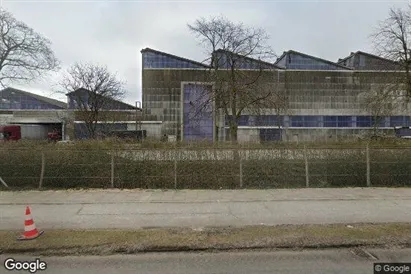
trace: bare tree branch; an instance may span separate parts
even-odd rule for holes
[[[411,6],[406,9],[391,9],[389,13],[388,18],[380,22],[379,25],[371,36],[377,54],[385,58],[398,62],[398,69],[404,71],[405,71],[403,83],[406,83],[407,96],[411,99],[411,77],[410,73],[411,65],[411,15],[410,16]]]
[[[278,87],[275,83],[275,66],[267,61],[276,56],[268,45],[269,37],[263,29],[244,26],[242,23],[234,23],[223,17],[219,16],[208,19],[202,18],[197,20],[192,24],[187,24],[190,30],[205,49],[207,55],[211,57],[211,67],[207,72],[208,79],[214,86],[212,90],[206,92],[209,99],[201,101],[203,105],[197,105],[197,114],[201,113],[208,105],[215,102],[218,109],[222,109],[226,117],[231,116],[229,120],[230,136],[233,142],[237,141],[238,122],[243,114],[247,111],[253,111],[263,108],[268,108],[281,105],[281,109],[285,110],[287,105],[286,101],[279,103],[278,100],[286,100],[287,96],[280,96]]]
[[[104,66],[95,65],[90,63],[76,63],[65,72],[59,84],[65,92],[74,92],[74,99],[76,106],[79,110],[79,114],[84,122],[90,137],[95,138],[96,134],[97,122],[104,119],[109,118],[104,110],[111,110],[116,107],[114,104],[114,100],[122,99],[125,94],[124,82],[117,79],[117,75],[112,73]]]
[[[56,58],[51,48],[51,41],[44,37],[22,22],[15,19],[12,14],[4,10],[0,9],[0,85],[4,86],[8,83],[16,81],[30,81],[42,76],[51,71],[55,71],[59,69],[59,62]]]
[[[385,117],[390,116],[406,108],[405,100],[402,96],[404,93],[404,85],[398,82],[394,74],[388,74],[380,77],[379,81],[375,80],[363,82],[362,87],[365,91],[360,97],[360,102],[363,108],[370,113],[373,119],[372,123],[374,135],[378,135],[378,130],[381,126],[381,123]]]

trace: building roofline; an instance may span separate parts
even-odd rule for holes
[[[310,58],[323,62],[339,67],[343,68],[347,70],[352,70],[352,68],[348,67],[345,66],[335,62],[325,59],[314,56],[297,51],[293,50],[290,50],[283,52],[283,54],[279,57],[275,63],[276,64],[282,59],[283,59],[285,55],[292,53],[300,55],[306,57]]]
[[[244,56],[236,53],[234,53],[230,51],[222,49],[218,49],[214,52],[227,52],[243,58],[247,60],[248,60],[260,63],[265,65],[270,66],[276,69],[283,69],[282,67],[278,66],[274,63],[272,63],[265,61],[256,59],[248,56]]]
[[[393,60],[389,59],[376,55],[366,52],[358,50],[359,51],[353,52],[348,56],[344,58],[340,59],[339,59],[338,63],[340,63],[346,61],[346,60],[354,55],[358,54],[362,54],[370,57],[379,59],[385,61],[390,62],[395,64],[399,64],[398,62]]]
[[[124,102],[116,99],[111,98],[107,98],[114,102],[122,104],[130,107],[135,110],[142,110],[142,108],[139,108],[130,104]],[[79,92],[80,91],[92,92],[84,88],[79,88],[74,91],[67,93],[66,92],[66,96],[70,96],[69,95]],[[103,95],[97,94],[99,96],[103,97]]]
[[[151,52],[160,54],[173,58],[180,59],[178,60],[189,62],[199,66],[201,66],[205,68],[209,68],[211,67],[207,65],[200,62],[185,58],[175,55],[160,51],[152,49],[147,47],[147,48],[142,49],[140,52],[142,53],[147,52]]]
[[[59,107],[65,109],[63,108],[67,108],[67,103],[54,99],[40,95],[22,90],[11,87],[7,87],[3,89],[0,92],[2,92],[6,90],[9,90],[21,93],[27,96],[29,96],[37,99],[43,102]]]
[[[349,55],[344,58],[339,58],[337,62],[337,63],[341,63],[345,61],[349,58],[358,53],[360,52],[358,51],[356,52],[351,52],[350,55]]]

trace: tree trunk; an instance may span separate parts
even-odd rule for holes
[[[234,124],[232,125],[230,125],[230,138],[231,142],[235,144],[236,142],[237,144],[238,134],[238,125]]]

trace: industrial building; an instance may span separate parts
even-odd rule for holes
[[[286,95],[286,108],[281,110],[270,108],[259,109],[258,113],[252,109],[245,109],[239,120],[238,137],[239,142],[255,142],[279,140],[287,141],[334,140],[359,137],[374,134],[378,127],[378,133],[394,135],[394,127],[403,126],[411,126],[411,120],[406,107],[396,107],[389,113],[379,116],[364,107],[364,97],[382,86],[391,83],[392,79],[402,73],[397,63],[362,51],[353,52],[349,55],[334,62],[296,51],[285,51],[274,63],[243,57],[238,69],[247,74],[260,70],[264,71],[264,79]],[[146,130],[148,137],[158,139],[168,134],[169,138],[185,141],[203,140],[212,141],[224,141],[229,139],[229,117],[212,99],[206,107],[200,107],[211,99],[203,94],[211,94],[215,84],[210,80],[209,73],[213,68],[205,64],[156,50],[147,48],[142,50],[142,107],[130,105],[117,100],[111,100],[102,110],[97,125],[97,131],[104,132],[115,130],[125,131]],[[0,124],[16,124],[40,128],[45,135],[55,129],[60,129],[64,139],[82,139],[90,137],[85,126],[84,114],[79,109],[79,103],[88,102],[88,91],[81,89],[67,94],[67,103],[12,88],[7,88],[0,91]],[[220,50],[215,53],[223,57],[226,52]],[[219,64],[220,68],[224,69],[224,64]]]
[[[69,130],[73,135],[75,139],[86,139],[90,138],[90,129],[86,126],[91,124],[95,125],[95,132],[98,134],[97,138],[105,136],[110,132],[119,131],[126,131],[145,130],[147,133],[147,137],[157,138],[160,134],[161,126],[161,121],[150,121],[150,116],[145,116],[145,122],[143,119],[141,106],[134,106],[115,99],[105,97],[81,88],[66,94],[68,102],[68,116],[71,118],[68,126]],[[93,114],[93,110],[98,110],[97,114]]]
[[[64,123],[66,117],[67,104],[63,102],[46,97],[31,93],[18,89],[9,87],[0,91],[0,125],[5,125],[9,124],[20,125],[24,130],[26,139],[47,139],[48,132],[53,132],[54,130],[58,130],[64,133],[65,124]]]
[[[257,115],[250,109],[244,111],[239,121],[238,140],[255,142],[275,140],[295,141],[326,140],[337,140],[365,136],[371,134],[377,127],[379,133],[394,135],[394,126],[411,126],[411,120],[405,108],[397,107],[387,115],[379,117],[364,107],[364,97],[378,87],[383,86],[391,81],[389,75],[397,76],[400,72],[397,63],[362,51],[353,52],[348,56],[334,62],[296,51],[291,50],[284,52],[273,64],[245,57],[240,69],[251,73],[259,67],[272,77],[267,80],[272,82],[287,95],[287,108],[280,113],[274,109],[262,109]],[[152,115],[156,121],[162,121],[161,134],[174,135],[180,140],[186,141],[195,140],[222,141],[228,139],[228,117],[212,103],[209,107],[199,109],[201,101],[210,99],[204,97],[204,90],[214,88],[207,75],[211,66],[160,51],[146,48],[141,51],[142,55],[142,91],[144,115]]]
[[[90,137],[85,124],[87,120],[84,116],[80,104],[86,105],[92,103],[92,99],[88,98],[89,92],[83,89],[79,89],[73,92],[66,94],[67,98],[67,103],[18,89],[10,87],[0,90],[0,125],[16,125],[20,126],[22,133],[21,139],[45,140],[48,139],[48,133],[59,131],[63,140],[72,139],[86,139]],[[161,121],[149,121],[151,116],[147,116],[148,121],[143,121],[141,107],[129,105],[118,100],[108,99],[104,99],[104,104],[99,110],[99,116],[96,122],[96,131],[99,135],[109,131],[132,131],[137,129],[144,130],[148,132],[147,136],[156,138],[160,135],[161,125]]]

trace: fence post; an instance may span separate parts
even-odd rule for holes
[[[175,148],[174,153],[174,188],[177,189],[177,151]]]
[[[367,142],[366,147],[366,173],[367,187],[370,187],[371,186],[370,173],[370,162],[369,149],[369,145]]]
[[[306,185],[307,189],[309,186],[309,170],[308,161],[307,152],[306,145],[304,145],[304,153],[305,169]]]
[[[43,184],[44,175],[45,169],[45,158],[44,151],[42,151],[41,154],[41,170],[39,184],[39,189],[41,189]]]
[[[243,173],[242,158],[240,154],[239,156],[239,174],[240,184],[240,188],[243,188]]]
[[[114,150],[112,150],[111,157],[111,188],[114,188],[114,167],[115,169],[114,162]]]

